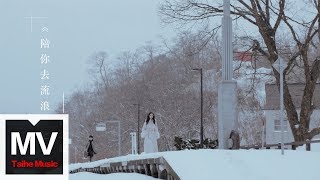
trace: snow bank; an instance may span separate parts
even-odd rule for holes
[[[200,151],[186,151],[169,153],[164,156],[167,161],[173,168],[176,172],[183,180],[206,179],[229,180],[275,180],[279,179],[302,180],[319,180],[320,176],[319,172],[320,153],[301,151],[285,151],[285,155],[281,155],[280,150],[239,150],[235,151],[215,150],[202,150]]]

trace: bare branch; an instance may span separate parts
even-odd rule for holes
[[[299,47],[300,49],[302,44],[300,41],[297,36],[296,32],[293,27],[288,21],[288,19],[286,15],[284,13],[282,17],[282,18],[285,23],[288,27],[292,35],[294,40]]]
[[[253,51],[257,51],[261,53],[262,55],[268,58],[270,57],[270,54],[269,54],[262,49],[258,40],[253,40],[253,44],[252,49]]]
[[[312,21],[311,25],[310,25],[305,41],[305,43],[307,46],[316,34],[317,32],[318,34],[319,29],[315,29],[314,31],[314,27],[319,18],[319,12]]]
[[[285,3],[284,0],[280,0],[279,3],[279,13],[276,15],[278,15],[277,19],[273,28],[275,32],[277,30],[280,24],[282,17],[284,13],[284,7]]]
[[[312,66],[311,72],[310,73],[311,75],[310,79],[311,77],[311,82],[313,86],[313,89],[315,85],[320,76],[320,57],[317,57]]]
[[[310,133],[309,134],[310,137],[309,138],[311,139],[315,136],[319,134],[320,134],[320,127],[318,127],[313,129],[312,129]]]
[[[239,15],[241,17],[245,19],[249,22],[255,25],[256,25],[256,22],[248,17],[249,16],[250,16],[254,17],[252,13],[248,11],[244,10],[239,7],[238,7],[231,5],[231,7],[232,7],[237,11],[232,11],[231,13],[235,15]]]
[[[291,58],[290,58],[287,66],[284,71],[284,74],[288,74],[288,72],[291,67],[295,61],[297,57],[301,55],[301,53],[302,52],[298,51],[297,52],[293,54]]]
[[[269,23],[270,21],[270,10],[269,1],[271,0],[266,0],[265,5],[266,19]]]

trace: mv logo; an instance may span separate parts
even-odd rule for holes
[[[35,155],[36,143],[35,139],[37,138],[42,151],[44,155],[50,155],[52,149],[55,141],[58,134],[58,132],[53,132],[50,138],[48,146],[46,147],[43,137],[41,132],[28,132],[26,136],[24,144],[23,143],[19,132],[11,132],[11,155],[17,155],[17,144],[21,152],[20,153],[20,154],[25,156],[29,146],[30,144],[30,155]]]
[[[6,174],[63,174],[63,120],[40,120],[35,123],[33,121],[25,120],[6,120]]]

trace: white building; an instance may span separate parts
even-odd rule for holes
[[[264,109],[266,120],[266,126],[265,128],[266,132],[265,136],[266,140],[266,144],[275,144],[281,142],[281,131],[279,111],[280,107],[280,101],[279,92],[278,88],[276,84],[265,84],[266,99],[266,103]],[[320,127],[320,84],[316,84],[316,87],[314,93],[313,100],[313,104],[315,108],[313,113],[311,117],[310,128],[311,130],[315,127]],[[298,115],[299,116],[301,104],[301,100],[303,95],[304,88],[304,84],[298,83],[288,84],[291,97],[293,98],[294,104],[297,109]],[[286,115],[284,116],[285,124],[284,143],[293,142],[294,140]],[[320,134],[313,138],[318,138],[319,140]]]

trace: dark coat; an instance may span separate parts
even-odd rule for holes
[[[94,145],[93,140],[89,140],[89,141],[86,146],[87,151],[87,155],[90,157],[93,157],[94,153],[95,155],[96,153],[94,150]]]

